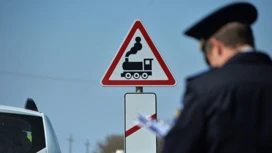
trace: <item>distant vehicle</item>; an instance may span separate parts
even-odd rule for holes
[[[35,103],[32,99],[28,98],[25,105],[25,108],[20,108],[0,105],[0,153],[61,153],[58,141],[52,126],[48,117],[43,113],[38,111],[37,107]]]

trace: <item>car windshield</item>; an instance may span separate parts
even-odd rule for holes
[[[35,153],[41,150],[41,149],[45,148],[45,138],[42,117],[25,115],[14,114],[4,113],[0,113],[0,153]]]

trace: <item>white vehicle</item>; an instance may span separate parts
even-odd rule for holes
[[[52,126],[48,117],[43,113],[38,111],[35,103],[32,99],[28,98],[25,105],[25,108],[20,108],[0,105],[0,153],[61,153],[58,141]]]

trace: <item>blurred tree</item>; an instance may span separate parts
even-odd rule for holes
[[[122,135],[109,135],[111,136],[107,136],[105,141],[103,142],[97,142],[97,150],[94,152],[92,153],[115,153],[117,149],[123,150],[124,148],[124,136]]]

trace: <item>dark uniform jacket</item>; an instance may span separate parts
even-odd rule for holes
[[[272,62],[269,56],[260,52],[251,52],[247,53],[240,53],[231,58],[223,67],[209,71],[187,80],[187,88],[184,97],[184,108],[176,123],[165,138],[163,153],[272,153]]]

